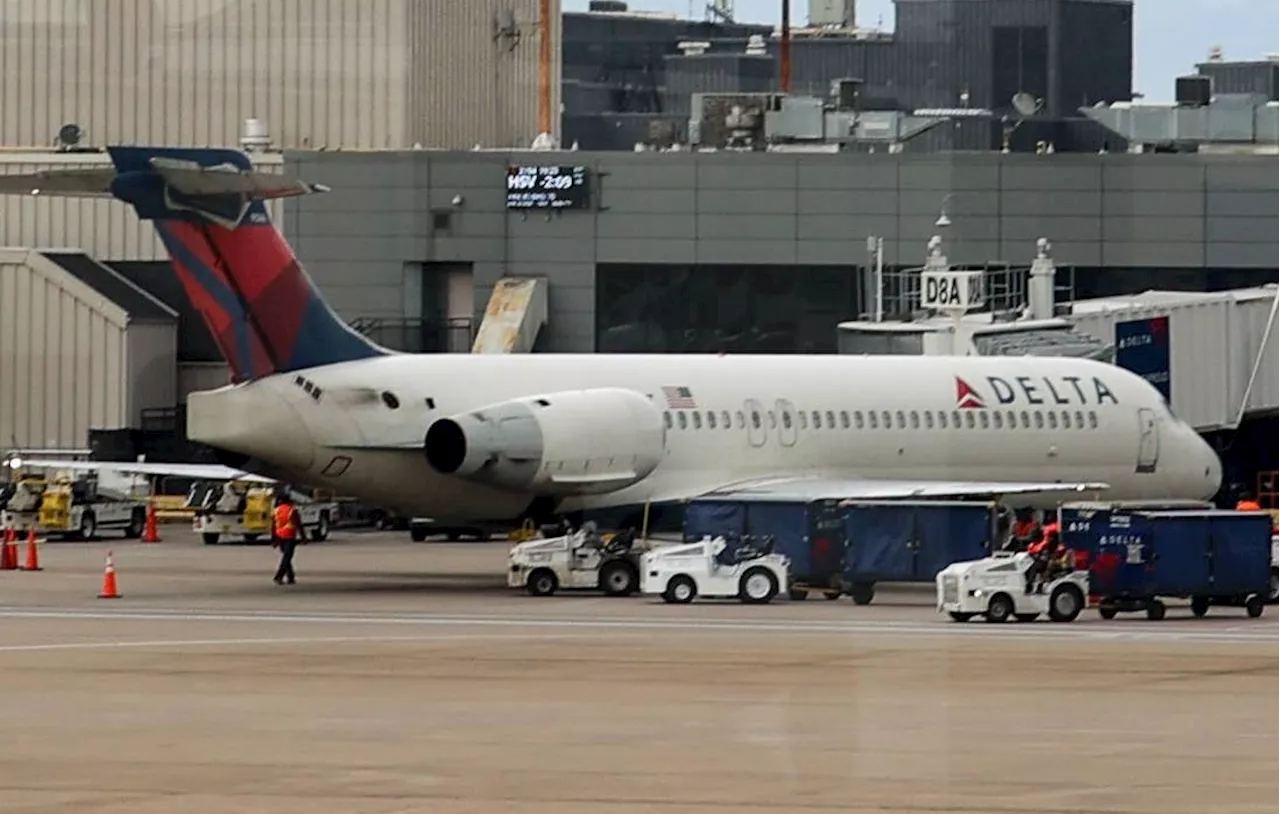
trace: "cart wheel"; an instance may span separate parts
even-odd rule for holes
[[[1190,605],[1191,611],[1195,617],[1200,618],[1205,616],[1209,609],[1210,603],[1208,597],[1198,596],[1194,596],[1191,600]]]
[[[526,588],[529,594],[533,596],[549,596],[554,594],[558,586],[558,580],[555,574],[549,570],[544,568],[535,570],[528,578]]]
[[[1152,621],[1157,621],[1161,620],[1165,617],[1166,607],[1160,600],[1151,600],[1146,607],[1147,618]]]
[[[1117,608],[1111,605],[1103,605],[1098,608],[1098,612],[1101,617],[1106,620],[1110,620],[1115,618],[1118,612]]]
[[[328,511],[322,511],[319,515],[317,524],[311,533],[311,539],[316,542],[321,542],[326,541],[329,536],[331,524],[330,516]]]
[[[1039,617],[1039,613],[1022,613],[1018,614],[1015,614],[1015,618],[1018,622],[1025,623],[1034,622]]]
[[[823,594],[824,599],[829,600],[837,600],[842,595],[840,591],[834,590],[829,591],[825,591]]]
[[[1085,605],[1085,599],[1079,588],[1071,584],[1059,584],[1050,595],[1049,604],[1049,616],[1052,621],[1062,623],[1068,623],[1073,621],[1079,616]]]
[[[739,588],[739,601],[750,604],[766,604],[772,601],[778,593],[778,581],[772,572],[765,568],[757,566],[747,570],[740,579]]]
[[[132,510],[130,522],[125,533],[126,539],[140,539],[143,535],[145,528],[146,511],[142,508],[138,507]]]
[[[807,599],[809,593],[808,590],[801,588],[793,587],[788,589],[788,596],[791,601],[802,601]]]
[[[213,545],[217,544],[220,538],[220,534],[218,533],[207,532],[202,534],[202,538],[205,545]]]
[[[1264,608],[1264,599],[1259,595],[1252,595],[1246,602],[1245,606],[1247,614],[1251,618],[1257,618],[1262,615]]]
[[[972,619],[975,614],[967,612],[954,612],[949,612],[950,617],[956,622],[967,622]]]
[[[627,562],[623,560],[615,560],[605,564],[601,569],[599,575],[599,585],[607,596],[626,596],[636,592],[638,579],[634,568]]]
[[[1002,623],[1007,621],[1013,613],[1015,608],[1013,601],[1007,594],[999,593],[991,598],[985,616],[987,622],[994,623]]]
[[[855,583],[849,588],[849,593],[854,603],[858,605],[869,605],[874,597],[874,586],[869,583]]]
[[[688,575],[679,574],[671,578],[662,596],[667,603],[682,604],[691,603],[697,594],[697,585]]]

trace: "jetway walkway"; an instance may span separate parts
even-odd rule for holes
[[[849,354],[1071,356],[1107,361],[1143,376],[1165,395],[1175,413],[1202,433],[1238,429],[1244,420],[1276,415],[1280,408],[1280,350],[1276,284],[1217,292],[1150,290],[1139,294],[1074,301],[1074,290],[1061,291],[1049,240],[1037,239],[1035,256],[1028,268],[997,267],[961,268],[949,265],[940,235],[929,240],[924,266],[889,272],[876,268],[869,299],[875,303],[874,312],[836,327],[839,352]]]
[[[1115,364],[1143,375],[1166,394],[1175,412],[1201,432],[1236,428],[1244,419],[1276,414],[1280,406],[1280,349],[1277,332],[1277,289],[1275,285],[1216,292],[1149,291],[1134,295],[1079,301],[1071,304],[1071,313],[1065,317],[1075,329],[1115,346]]]

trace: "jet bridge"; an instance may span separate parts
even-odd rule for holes
[[[873,313],[838,326],[838,352],[849,354],[1075,356],[1110,362],[1143,376],[1165,395],[1175,413],[1201,433],[1237,428],[1246,420],[1276,415],[1280,408],[1280,354],[1277,349],[1277,285],[1218,292],[1148,291],[1137,295],[1074,301],[1069,286],[1058,288],[1049,242],[1042,238],[1037,243],[1035,259],[1027,270],[993,265],[982,268],[957,268],[949,265],[939,236],[931,239],[925,265],[877,275]]]
[[[1277,334],[1277,286],[1271,285],[1210,293],[1152,290],[1139,294],[1074,302],[1066,319],[1077,330],[1116,346],[1116,364],[1144,376],[1165,394],[1175,413],[1201,432],[1237,428],[1243,420],[1277,414],[1280,398],[1280,358]]]

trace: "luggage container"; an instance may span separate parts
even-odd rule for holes
[[[995,535],[997,503],[958,501],[850,501],[837,496],[757,495],[747,497],[716,496],[691,500],[685,511],[684,540],[690,543],[708,537],[724,536],[730,546],[771,544],[790,561],[788,596],[794,600],[805,599],[811,591],[819,591],[829,600],[847,594],[859,605],[871,603],[877,581],[932,583],[940,570],[955,562],[987,557]]]
[[[1188,598],[1195,617],[1204,616],[1212,605],[1243,607],[1252,619],[1261,615],[1270,590],[1271,536],[1270,517],[1264,512],[1138,509],[1104,504],[1064,504],[1059,513],[1062,540],[1090,570],[1090,595],[1103,618],[1111,619],[1121,612],[1145,611],[1150,620],[1163,619],[1167,610],[1161,598]]]
[[[858,605],[872,602],[876,582],[933,583],[940,571],[955,563],[982,559],[990,555],[996,532],[998,505],[993,503],[962,501],[847,501],[842,504],[844,511],[844,528],[847,541],[844,576],[845,590]]]
[[[839,499],[831,498],[807,499],[802,497],[754,495],[748,498],[718,497],[692,499],[685,508],[683,539],[691,544],[707,537],[725,537],[731,555],[738,547],[763,545],[771,540],[774,551],[787,557],[789,561],[787,593],[792,600],[803,600],[811,590],[821,591],[827,599],[837,599],[843,592],[842,578],[845,548],[843,514]]]

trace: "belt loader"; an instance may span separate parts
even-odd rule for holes
[[[255,542],[264,536],[271,537],[278,486],[251,486],[234,480],[219,485],[202,482],[194,483],[188,494],[187,507],[194,510],[193,530],[201,535],[205,544],[216,545],[224,535],[238,535],[246,542]],[[301,517],[305,536],[315,542],[327,539],[337,506],[333,501],[314,499],[290,489],[290,495]]]
[[[4,530],[12,529],[21,534],[33,529],[41,536],[57,535],[64,539],[94,540],[102,530],[120,530],[128,539],[139,539],[145,531],[147,501],[101,489],[94,474],[76,476],[65,473],[58,473],[50,477],[24,475],[5,488],[0,523]]]

